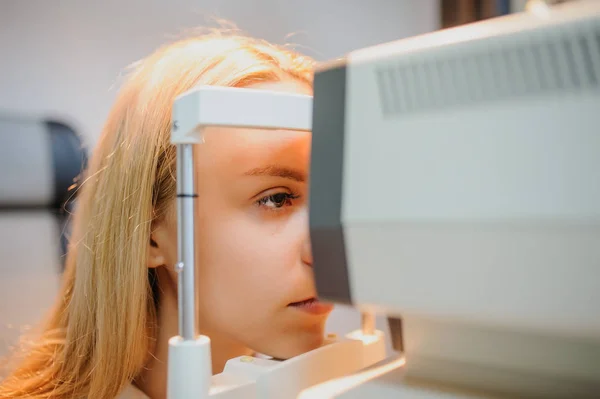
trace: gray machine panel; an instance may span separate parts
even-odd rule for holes
[[[309,203],[310,207],[310,230],[311,242],[314,259],[314,269],[318,294],[322,300],[350,304],[352,300],[349,281],[343,230],[341,219],[345,123],[346,66],[344,62],[317,72],[314,79],[313,125],[311,161],[311,186]]]

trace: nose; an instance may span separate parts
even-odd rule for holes
[[[303,243],[302,242],[301,256],[302,262],[307,265],[312,267],[313,263],[313,259],[311,245],[310,236],[308,228],[307,228]]]

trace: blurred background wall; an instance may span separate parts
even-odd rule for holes
[[[517,12],[522,12],[535,3],[545,3],[550,5],[567,2],[572,0],[440,0],[440,11],[441,9],[440,22],[441,28],[449,28],[504,15]]]
[[[0,8],[0,110],[22,113],[48,114],[65,118],[78,129],[91,146],[95,143],[119,85],[118,77],[126,66],[148,54],[161,44],[170,41],[184,30],[205,25],[213,17],[219,17],[232,22],[249,34],[278,43],[294,42],[300,45],[302,50],[320,60],[339,57],[354,49],[435,30],[439,25],[439,0],[305,0],[301,1],[257,0],[1,0]]]

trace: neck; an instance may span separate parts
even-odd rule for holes
[[[177,286],[175,282],[164,268],[159,268],[157,272],[160,296],[157,318],[158,330],[156,344],[149,362],[135,380],[137,387],[150,397],[154,399],[166,398],[168,349],[168,340],[172,337],[178,335]],[[203,329],[202,334],[208,336],[211,340],[211,347],[212,369],[213,374],[217,374],[223,371],[226,362],[232,358],[253,353],[239,343],[220,334]]]

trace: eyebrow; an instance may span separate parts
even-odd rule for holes
[[[288,179],[293,180],[299,182],[306,182],[306,174],[296,169],[284,167],[273,165],[264,167],[252,169],[244,173],[247,176],[264,176],[279,177]]]

